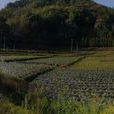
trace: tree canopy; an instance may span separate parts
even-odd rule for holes
[[[6,24],[10,29],[11,34],[12,32],[13,39],[16,46],[15,48],[21,48],[42,49],[70,49],[72,40],[73,42],[73,48],[75,49],[77,45],[80,47],[98,47],[113,46],[114,36],[113,38],[114,32],[114,9],[108,8],[98,4],[90,0],[21,0],[14,3],[9,3],[6,8],[0,11],[0,16],[4,18],[5,18],[5,22],[3,19],[0,19],[0,23],[2,23]],[[1,28],[2,25],[0,24],[0,28]]]

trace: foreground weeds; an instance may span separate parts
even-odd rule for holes
[[[103,99],[96,97],[92,98],[87,101],[76,101],[75,99],[71,98],[67,98],[63,95],[58,95],[58,98],[56,99],[50,99],[46,97],[44,93],[45,93],[44,89],[41,87],[38,88],[33,90],[27,94],[26,93],[25,99],[26,100],[22,101],[22,104],[18,106],[12,103],[5,99],[3,102],[1,99],[0,104],[0,114],[114,114],[114,104],[112,103],[106,102],[105,103]]]

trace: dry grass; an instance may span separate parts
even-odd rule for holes
[[[4,89],[2,88],[8,88],[14,90],[27,90],[28,89],[28,85],[26,81],[13,77],[9,76],[5,76],[4,74],[0,73],[0,88]]]

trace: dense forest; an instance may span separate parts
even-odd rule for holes
[[[77,48],[98,47],[109,47],[114,46],[114,9],[105,7],[105,6],[100,5],[91,0],[19,0],[21,1],[17,1],[14,3],[9,3],[5,8],[0,11],[0,48],[21,49],[28,49],[53,50],[59,49],[66,50],[76,50]]]

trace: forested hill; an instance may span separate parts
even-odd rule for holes
[[[81,48],[82,47],[109,47],[114,45],[114,9],[108,8],[98,4],[91,0],[21,0],[14,3],[9,3],[6,8],[2,9],[0,12],[0,48],[11,48],[32,49],[59,49],[68,50],[72,49],[75,50],[77,46]]]

